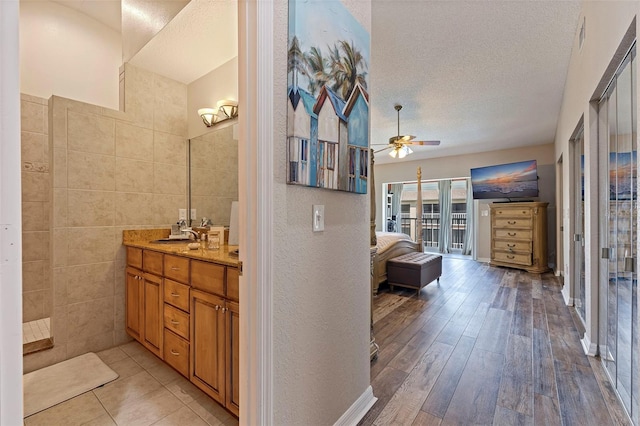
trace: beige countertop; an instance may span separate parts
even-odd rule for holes
[[[123,231],[123,245],[131,247],[135,247],[189,258],[199,260],[223,264],[228,266],[237,267],[239,263],[238,256],[230,252],[238,249],[238,246],[230,246],[226,244],[221,245],[218,250],[213,250],[200,248],[196,249],[189,249],[186,242],[154,243],[152,241],[168,237],[170,229],[143,229],[141,230],[127,230]]]

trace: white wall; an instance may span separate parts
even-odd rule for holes
[[[564,212],[558,212],[558,219],[563,221],[564,232],[563,249],[565,284],[563,292],[567,301],[572,297],[571,286],[573,279],[571,263],[572,247],[571,230],[573,226],[570,208],[574,192],[570,186],[571,167],[570,138],[581,118],[584,117],[585,129],[585,233],[586,317],[586,336],[583,343],[597,343],[598,263],[598,231],[599,221],[606,216],[598,213],[598,189],[597,172],[598,168],[597,145],[597,135],[594,131],[593,123],[597,116],[589,103],[605,73],[634,17],[640,12],[640,2],[613,1],[607,2],[588,1],[583,3],[582,15],[585,19],[586,35],[582,49],[578,49],[576,38],[569,67],[555,141],[555,159],[563,158],[562,204]]]
[[[273,401],[274,425],[326,425],[335,423],[369,387],[369,368],[370,277],[369,266],[369,196],[303,187],[286,184],[286,114],[278,112],[285,111],[287,60],[287,0],[275,0],[274,4],[274,58],[273,104],[274,116],[273,153],[274,157],[273,196],[274,235],[273,240]],[[353,0],[343,2],[367,30],[371,30],[370,1]],[[312,233],[312,204],[323,204],[325,208],[325,232]]]
[[[0,224],[0,416],[0,425],[14,425],[21,424],[23,415],[22,381],[22,304],[21,300],[22,286],[21,259],[21,190],[20,151],[20,108],[18,54],[18,27],[19,5],[18,1],[3,0],[0,4],[0,89],[0,141]]]
[[[119,68],[122,63],[122,51],[120,34],[103,24],[77,11],[50,1],[20,1],[20,88],[23,93],[47,99],[52,95],[56,95],[114,109],[119,109]]]
[[[218,100],[229,99],[238,100],[238,58],[236,57],[229,61],[188,85],[187,101],[188,133],[188,138],[193,138],[201,135],[209,131],[197,113],[198,108],[215,108]],[[240,114],[242,106],[240,104],[239,109]]]

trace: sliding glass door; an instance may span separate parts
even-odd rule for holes
[[[601,205],[605,210],[606,219],[602,221],[600,236],[602,241],[602,260],[600,264],[604,270],[606,279],[601,281],[601,314],[606,318],[603,336],[604,342],[602,357],[606,369],[624,405],[634,421],[638,425],[638,358],[640,354],[638,343],[637,276],[637,135],[636,64],[634,48],[624,61],[599,106],[599,114],[600,178]]]
[[[573,182],[574,204],[574,286],[574,304],[578,313],[584,324],[585,320],[585,263],[584,216],[584,129],[581,129],[578,135],[573,142]]]

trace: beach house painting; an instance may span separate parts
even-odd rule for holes
[[[369,118],[368,69],[370,54],[370,35],[339,1],[289,0],[289,13],[287,113],[287,183],[292,184],[366,194],[369,169]]]

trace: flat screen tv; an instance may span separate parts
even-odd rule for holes
[[[512,163],[476,168],[470,170],[474,199],[494,199],[501,198],[514,199],[538,197],[538,187],[537,164],[536,160],[520,162]]]

